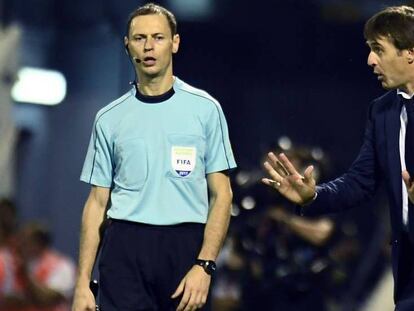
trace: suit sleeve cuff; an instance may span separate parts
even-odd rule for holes
[[[296,214],[300,215],[301,216],[305,216],[306,212],[305,213],[306,206],[311,205],[313,203],[314,203],[318,196],[318,192],[316,190],[315,193],[312,199],[307,202],[306,203],[302,205],[298,205],[296,209]]]

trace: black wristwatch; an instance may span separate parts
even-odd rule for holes
[[[200,266],[203,267],[204,271],[208,274],[211,275],[215,272],[216,268],[216,264],[214,261],[210,260],[196,259],[195,263]]]

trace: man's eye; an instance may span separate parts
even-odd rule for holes
[[[382,49],[378,47],[375,47],[372,49],[374,53],[379,54],[380,54],[382,53]]]
[[[157,40],[159,41],[164,39],[165,38],[161,36],[157,36],[156,39]]]

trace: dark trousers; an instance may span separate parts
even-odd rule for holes
[[[399,294],[398,297],[398,301],[396,301],[396,306],[395,311],[410,311],[414,310],[414,244],[406,231],[402,236],[400,240],[401,247],[400,251],[399,260],[398,290]]]
[[[106,230],[102,246],[99,264],[100,285],[99,300],[100,311],[175,311],[182,297],[171,300],[171,296],[175,291],[182,279],[194,264],[202,245],[204,233],[204,225],[191,223],[169,226],[156,226],[124,221],[111,220]],[[201,310],[209,310],[209,303]]]

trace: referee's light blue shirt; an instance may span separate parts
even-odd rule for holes
[[[157,225],[168,225],[186,222],[206,223],[208,213],[208,194],[206,174],[232,169],[236,166],[229,139],[227,123],[219,103],[207,93],[191,86],[175,77],[172,95],[168,99],[155,103],[150,103],[137,99],[135,88],[99,111],[96,116],[86,157],[81,176],[82,181],[97,186],[111,188],[111,198],[107,217]]]

